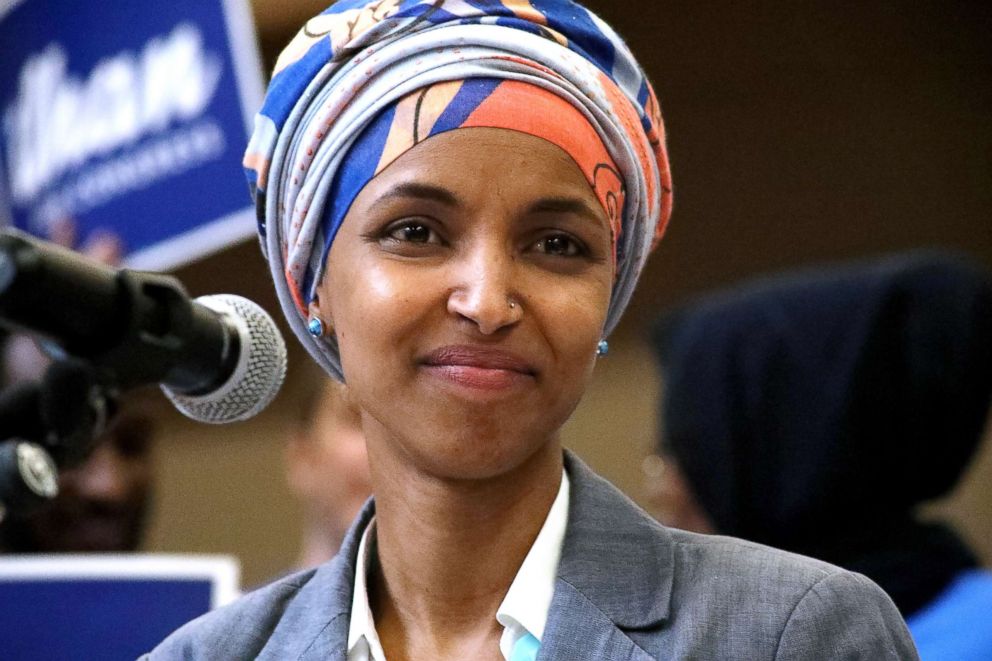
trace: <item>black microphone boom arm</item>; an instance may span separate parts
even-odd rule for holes
[[[98,370],[104,380],[122,389],[159,382],[178,392],[191,395],[209,392],[219,386],[218,375],[230,372],[238,358],[237,332],[222,332],[216,326],[233,324],[229,319],[191,301],[180,282],[172,276],[109,267],[52,244],[40,241],[14,229],[0,231],[0,325],[38,335],[56,344],[69,354],[86,360]],[[219,356],[223,363],[231,369],[216,369]]]

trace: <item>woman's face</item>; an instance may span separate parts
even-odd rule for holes
[[[439,478],[482,479],[508,472],[557,439],[558,431],[576,406],[590,377],[605,321],[613,279],[611,237],[605,214],[578,167],[562,149],[538,138],[510,130],[475,128],[438,134],[404,154],[366,185],[353,203],[332,246],[314,309],[336,333],[350,398],[361,408],[371,455],[386,451],[400,461]]]

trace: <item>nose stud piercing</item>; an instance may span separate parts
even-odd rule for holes
[[[609,351],[609,343],[604,339],[598,343],[596,351],[596,355],[602,357],[607,355]]]
[[[516,308],[516,304],[514,301],[510,300],[508,304],[510,309],[512,310]]]
[[[309,320],[307,328],[308,332],[314,337],[320,337],[324,334],[324,329],[322,321],[318,317],[314,317]]]

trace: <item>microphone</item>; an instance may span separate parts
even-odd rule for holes
[[[158,382],[177,408],[189,417],[202,422],[221,423],[247,419],[264,409],[279,390],[286,370],[286,346],[272,318],[256,303],[234,295],[214,295],[191,300],[178,280],[166,275],[112,268],[9,228],[0,233],[0,323],[41,336],[72,356],[84,359],[97,369],[102,381],[123,389]]]
[[[177,409],[188,417],[206,423],[225,423],[249,419],[263,410],[277,394],[284,379],[287,365],[287,351],[283,338],[270,315],[255,302],[230,293],[199,297],[193,302],[227,318],[235,329],[231,344],[238,345],[237,360],[230,368],[225,368],[226,376],[218,386],[206,392],[188,392],[163,385],[163,391]]]
[[[0,522],[9,511],[30,512],[58,495],[58,469],[80,464],[89,456],[98,433],[102,431],[114,407],[112,400],[97,384],[92,369],[81,360],[68,359],[53,363],[46,371],[42,381],[19,383],[0,394],[0,436],[4,439],[0,446]]]
[[[85,361],[69,358],[53,362],[46,370],[40,382],[21,382],[0,393],[0,440],[16,439],[35,442],[48,452],[59,468],[73,467],[83,462],[90,454],[94,441],[104,430],[117,409],[116,398],[101,385],[94,370]]]

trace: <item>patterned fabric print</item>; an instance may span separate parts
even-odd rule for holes
[[[616,277],[605,331],[611,331],[625,307],[649,252],[663,232],[671,210],[671,185],[659,105],[645,76],[620,38],[594,14],[568,0],[375,0],[343,0],[309,21],[279,58],[244,161],[258,214],[260,234],[286,317],[301,341],[329,373],[342,379],[334,338],[315,339],[306,332],[306,310],[338,224],[358,191],[378,171],[424,137],[465,125],[512,128],[543,137],[567,150],[582,168],[613,223]],[[583,141],[567,141],[549,127],[524,117],[525,125],[509,125],[505,118],[520,114],[520,93],[531,103],[570,107],[571,124]]]
[[[443,82],[410,94],[382,112],[364,131],[344,157],[347,164],[338,171],[331,189],[328,210],[322,220],[324,243],[321,254],[325,256],[353,200],[369,181],[405,152],[428,138],[453,129],[483,127],[515,130],[541,138],[558,146],[571,156],[582,171],[607,215],[613,236],[619,235],[624,196],[623,182],[616,166],[595,130],[578,110],[565,100],[541,88],[517,81],[485,78]],[[312,279],[323,270],[321,264],[305,273],[306,280],[298,287],[302,291],[313,291],[315,284]]]

